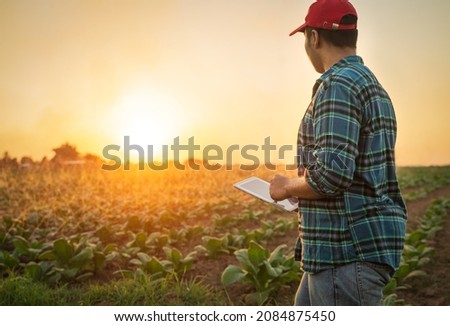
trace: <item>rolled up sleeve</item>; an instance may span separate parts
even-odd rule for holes
[[[324,196],[336,196],[342,193],[352,185],[355,168],[355,161],[358,154],[358,144],[361,125],[361,108],[357,97],[351,87],[351,81],[347,81],[335,82],[323,86],[317,95],[313,110],[313,118],[315,147],[312,152],[313,162],[309,166],[305,174],[306,180],[311,187],[318,193]]]

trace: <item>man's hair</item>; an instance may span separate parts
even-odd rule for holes
[[[322,38],[333,45],[337,47],[345,47],[356,48],[358,33],[358,29],[350,30],[338,30],[334,31],[311,27],[306,27],[305,32],[309,38],[312,30],[316,30],[320,38]],[[357,17],[353,15],[346,15],[341,19],[340,24],[345,25],[356,24],[357,20]]]

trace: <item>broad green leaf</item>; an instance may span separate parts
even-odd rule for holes
[[[424,246],[418,250],[421,256],[425,256],[432,255],[434,254],[435,250],[433,247],[425,246]]]
[[[44,274],[49,275],[52,271],[53,265],[50,263],[46,261],[42,261],[38,263],[40,264],[38,265],[42,268],[41,269]]]
[[[260,266],[264,261],[268,259],[268,250],[263,248],[262,246],[257,243],[252,241],[249,245],[248,252],[248,256],[249,260],[254,264],[252,265]]]
[[[189,258],[187,257],[181,260],[179,265],[177,269],[178,272],[185,272],[191,269],[194,261],[193,257]]]
[[[19,265],[20,261],[18,259],[7,252],[6,251],[2,252],[0,250],[0,263],[7,267],[7,268],[12,269]]]
[[[427,273],[424,271],[420,270],[416,270],[414,271],[413,271],[407,275],[404,279],[404,280],[414,277],[418,277],[427,276]]]
[[[158,238],[158,243],[159,247],[160,247],[164,246],[168,244],[170,239],[169,238],[167,235],[163,235]]]
[[[250,260],[248,254],[248,249],[241,249],[234,252],[235,256],[242,266],[244,270],[248,271],[250,274],[255,275],[258,273],[259,267],[254,265]]]
[[[268,260],[265,260],[263,263],[266,269],[267,273],[270,277],[275,278],[279,277],[283,271],[281,268],[275,268],[270,264]]]
[[[65,269],[62,273],[63,277],[68,280],[73,280],[77,274],[79,270],[79,268],[68,268],[70,269]]]
[[[194,249],[199,253],[206,253],[207,251],[207,249],[202,245],[196,245]]]
[[[418,230],[409,234],[409,235],[406,239],[406,243],[414,245],[419,243],[422,240],[427,238],[427,233],[423,231],[419,230]]]
[[[263,230],[257,229],[255,230],[254,230],[252,234],[254,239],[258,241],[262,239],[263,239],[265,234]]]
[[[113,233],[108,226],[103,226],[96,230],[94,234],[103,242],[110,241],[113,236]]]
[[[55,260],[56,258],[56,256],[54,252],[49,250],[47,251],[45,251],[38,256],[39,260]]]
[[[89,247],[85,248],[79,253],[75,256],[70,259],[68,263],[72,266],[78,267],[82,267],[87,264],[90,260],[92,260],[94,256],[93,249]]]
[[[28,252],[32,257],[35,257],[39,255],[42,251],[42,249],[36,248],[30,248],[29,247]]]
[[[141,268],[137,268],[136,271],[135,271],[133,276],[135,277],[133,278],[143,278],[145,277],[145,273]]]
[[[399,280],[403,280],[411,271],[410,267],[407,265],[401,265],[395,274],[398,279]]]
[[[171,261],[175,264],[179,263],[182,257],[182,256],[181,252],[177,249],[176,248],[164,247],[163,249],[166,255],[167,259]]]
[[[255,305],[262,305],[268,300],[271,290],[265,290],[267,291],[263,291],[251,293],[246,295],[245,300],[247,304]]]
[[[275,266],[282,262],[284,256],[283,253],[284,250],[287,246],[284,244],[283,244],[274,249],[270,255],[269,260],[270,263]]]
[[[163,272],[165,271],[165,269],[161,262],[155,257],[152,257],[151,260],[146,263],[144,267],[145,271],[151,274],[153,274]]]
[[[233,265],[229,265],[223,272],[221,276],[221,281],[224,286],[227,286],[236,282],[241,281],[244,277],[246,273],[238,267]]]
[[[154,243],[158,241],[158,240],[161,236],[161,233],[159,232],[154,232],[149,235],[148,240],[150,243]]]
[[[294,255],[293,254],[289,255],[291,256],[285,257],[285,259],[282,263],[282,266],[284,270],[291,270],[289,269],[299,270],[300,267],[298,262],[295,259]]]
[[[105,254],[108,254],[116,250],[117,248],[117,244],[109,243],[111,244],[109,244],[105,247],[103,251],[104,251]]]
[[[134,273],[132,271],[128,270],[120,270],[113,272],[113,275],[119,275],[125,278],[132,278],[134,277]]]
[[[172,270],[174,266],[173,262],[172,262],[168,260],[161,260],[160,262],[163,267],[165,272]],[[154,256],[153,258],[155,258]]]
[[[140,261],[145,264],[146,263],[151,259],[146,253],[140,252],[138,253],[137,254],[137,255]]]
[[[222,247],[222,239],[214,237],[207,236],[203,236],[202,239],[206,247],[209,251],[216,252]]]
[[[61,273],[54,273],[54,274],[50,276],[47,279],[46,277],[46,282],[49,284],[56,284],[60,281],[62,276]]]
[[[393,293],[383,299],[383,302],[382,302],[384,306],[394,306],[396,304],[397,298],[397,294]]]
[[[91,277],[94,275],[92,272],[88,272],[86,273],[85,273],[76,277],[76,281],[81,282],[82,282]]]
[[[194,260],[197,254],[197,252],[195,251],[190,252],[188,255],[187,255],[184,257],[182,261],[185,262],[189,262]]]
[[[41,267],[41,266],[34,262],[29,262],[25,267],[25,274],[29,276],[33,281],[40,281],[43,275],[43,271]]]
[[[245,236],[241,235],[237,235],[229,234],[226,237],[227,241],[227,245],[234,248],[238,248],[241,247],[245,240]]]
[[[145,248],[147,239],[147,234],[143,232],[141,232],[137,234],[135,240],[135,244],[141,248]]]
[[[421,258],[420,258],[417,264],[417,265],[419,268],[422,267],[430,262],[432,260],[428,257],[423,257]]]
[[[434,226],[434,227],[427,231],[427,237],[428,239],[432,239],[438,231],[442,230],[442,227],[440,226]]]
[[[397,287],[397,282],[396,278],[392,278],[389,282],[385,287],[383,291],[385,295],[393,293]]]
[[[137,266],[141,266],[143,265],[143,261],[142,261],[139,259],[134,258],[130,260],[129,263]]]
[[[13,241],[13,243],[15,250],[14,252],[18,255],[24,255],[28,253],[29,245],[28,241],[25,239],[19,236],[16,236]]]
[[[105,266],[106,256],[101,252],[95,252],[94,255],[93,259],[96,271],[101,269]]]
[[[53,246],[55,255],[60,262],[65,263],[69,261],[72,257],[74,253],[74,247],[65,239],[59,239],[54,242]]]

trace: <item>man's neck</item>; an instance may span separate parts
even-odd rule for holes
[[[335,64],[347,56],[356,55],[356,49],[352,48],[342,48],[332,47],[328,50],[330,51],[323,51],[322,62],[324,70],[325,71],[326,71],[332,67]]]

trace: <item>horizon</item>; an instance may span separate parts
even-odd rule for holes
[[[130,155],[130,159],[126,161],[122,150],[116,155],[120,160],[120,167],[110,170],[102,168],[104,170],[110,171],[121,170],[133,170],[141,164],[144,164],[144,170],[149,170],[158,171],[172,169],[174,164],[180,164],[191,169],[190,162],[201,164],[204,169],[206,163],[213,166],[217,164],[219,166],[218,170],[222,170],[223,168],[232,167],[233,172],[236,166],[252,167],[251,170],[269,166],[275,166],[275,170],[283,165],[287,170],[296,170],[298,164],[294,163],[289,164],[287,160],[266,160],[258,155],[259,160],[257,164],[251,164],[247,161],[237,160],[233,157],[231,164],[229,164],[222,158],[218,159],[211,158],[207,158],[200,156],[193,156],[185,155],[181,156],[177,159],[170,157],[166,159],[157,158],[149,161],[149,155],[145,155],[138,160],[135,155]],[[31,159],[32,163],[38,165],[44,162],[50,162],[57,157],[55,149],[68,145],[76,149],[78,155],[76,160],[63,160],[59,163],[64,163],[76,161],[79,162],[84,162],[95,159],[99,159],[103,165],[109,166],[115,160],[108,159],[104,156],[89,152],[78,152],[77,145],[65,142],[59,146],[52,149],[53,152],[52,157],[45,156],[34,158],[27,155],[11,156],[8,150],[4,151],[2,157],[0,157],[0,168],[3,160],[11,160],[22,166],[21,159]],[[450,164],[408,165],[402,165],[396,164],[397,168],[430,167],[443,167],[450,166]],[[168,168],[159,169],[150,167],[150,165],[159,165],[164,163],[168,163]],[[123,168],[128,165],[132,168]],[[214,170],[207,168],[207,170]]]

